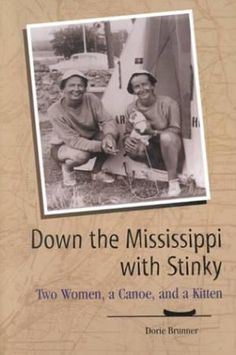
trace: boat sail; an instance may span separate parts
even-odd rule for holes
[[[189,19],[188,14],[182,14],[184,15],[137,18],[134,23],[133,28],[129,36],[118,63],[115,68],[107,88],[102,99],[103,103],[106,108],[115,118],[119,126],[121,138],[120,142],[120,152],[117,156],[109,158],[104,166],[107,170],[117,174],[125,174],[124,163],[130,172],[133,172],[137,178],[143,178],[154,180],[167,181],[167,172],[162,170],[153,169],[143,163],[136,162],[125,156],[122,147],[122,138],[125,126],[125,113],[127,105],[136,97],[127,93],[127,83],[132,73],[138,70],[143,69],[152,72],[158,81],[156,86],[157,94],[169,96],[178,102],[181,114],[183,146],[182,163],[179,173],[187,177],[192,177],[197,182],[198,186],[205,187],[203,170],[202,147],[199,116],[196,93],[196,85],[193,73],[192,52],[192,48]]]

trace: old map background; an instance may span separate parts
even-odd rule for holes
[[[233,355],[236,351],[235,264],[236,242],[235,230],[236,150],[235,104],[236,90],[236,1],[192,0],[169,1],[163,0],[76,0],[0,0],[1,24],[1,129],[0,133],[1,159],[0,189],[1,193],[1,238],[0,242],[1,288],[0,308],[1,320],[1,354],[7,355],[56,354],[110,354],[156,354],[223,355]],[[193,8],[194,14],[202,99],[212,199],[205,205],[167,208],[45,219],[41,219],[35,160],[23,33],[26,24],[61,20],[93,18],[104,16],[166,11]],[[96,252],[90,250],[58,251],[32,250],[30,246],[31,228],[38,228],[47,233],[88,233],[88,227],[95,230],[101,228],[108,233],[115,232],[121,236],[127,227],[161,231],[167,228],[179,232],[191,227],[200,232],[215,231],[219,226],[222,230],[223,242],[222,250],[213,252],[214,258],[223,261],[223,273],[215,283],[209,277],[187,278],[167,278],[164,273],[161,277],[122,278],[118,269],[119,261],[123,258],[136,258],[138,251],[116,250],[102,250]],[[187,305],[183,300],[150,302],[136,301],[86,301],[65,302],[61,300],[50,302],[38,302],[34,289],[40,287],[57,290],[64,286],[78,289],[100,289],[105,293],[112,289],[122,288],[159,290],[177,287],[197,287],[223,289],[224,296],[222,300],[189,300]],[[212,318],[201,318],[172,320],[162,319],[107,319],[107,314],[160,314],[163,308],[182,309],[197,308],[199,313],[212,314]],[[200,327],[200,335],[184,336],[157,336],[145,335],[145,326],[156,327],[169,325],[183,327]],[[165,259],[168,255],[168,251],[163,251],[158,257]],[[151,251],[145,251],[143,255],[149,256]],[[179,256],[184,257],[184,253],[179,251]]]

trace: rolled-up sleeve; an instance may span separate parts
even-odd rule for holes
[[[102,150],[101,145],[101,141],[88,139],[80,136],[78,132],[72,127],[71,128],[67,121],[63,116],[62,113],[58,112],[57,111],[53,109],[49,109],[48,113],[52,124],[53,125],[53,129],[57,136],[67,145],[72,148],[90,152],[101,152]]]

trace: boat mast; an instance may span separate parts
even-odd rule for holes
[[[105,35],[106,39],[107,47],[107,52],[108,64],[109,68],[114,68],[114,53],[113,49],[112,42],[111,28],[110,23],[109,21],[105,21],[104,24]]]
[[[87,50],[86,37],[85,25],[83,23],[82,27],[83,33],[83,37],[84,49],[84,53],[87,53]]]

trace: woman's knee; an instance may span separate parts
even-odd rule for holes
[[[160,134],[160,141],[161,145],[166,147],[171,146],[175,146],[175,147],[180,149],[181,145],[181,139],[179,135],[173,132],[168,132],[168,131]]]
[[[79,150],[74,152],[73,153],[70,158],[72,160],[79,165],[85,164],[91,157],[92,154],[90,152],[80,151]]]
[[[84,151],[79,150],[65,146],[63,146],[59,149],[58,154],[58,156],[59,160],[63,161],[67,161],[68,160],[71,162],[73,162],[79,165],[81,165],[85,163],[92,157],[92,153]]]

